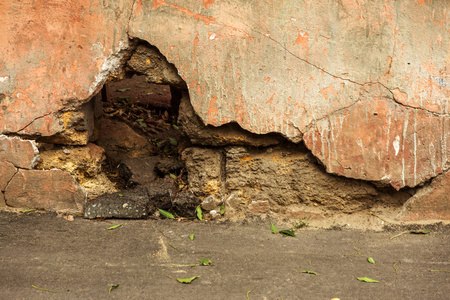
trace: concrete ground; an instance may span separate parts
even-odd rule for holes
[[[429,225],[430,234],[404,234],[391,240],[391,237],[408,229],[400,227],[380,232],[336,228],[322,229],[303,228],[298,230],[296,238],[271,233],[269,221],[256,220],[242,223],[180,222],[173,220],[122,220],[90,221],[80,218],[70,221],[55,214],[26,213],[20,214],[0,212],[0,299],[333,299],[450,299],[450,227],[442,225]],[[211,266],[188,266],[197,263],[199,258],[212,260]],[[194,276],[202,276],[187,284],[179,283],[175,278],[189,278]],[[368,277],[379,281],[379,283],[360,282],[356,277]],[[365,256],[373,257],[375,264],[369,264]],[[123,225],[113,230],[106,229],[117,224]],[[318,275],[304,273],[300,271],[315,271]],[[195,233],[193,242],[188,236]],[[287,227],[278,224],[279,230]]]

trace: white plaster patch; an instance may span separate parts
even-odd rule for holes
[[[10,76],[8,75],[3,75],[5,76],[0,76],[0,82],[4,82],[8,80],[9,80]]]
[[[393,145],[395,152],[395,156],[397,156],[400,148],[400,137],[398,136],[397,135],[394,141],[393,140]]]

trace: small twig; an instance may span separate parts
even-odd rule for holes
[[[199,265],[197,264],[191,264],[187,265],[177,264],[171,264],[171,266],[178,267],[195,267]]]
[[[391,240],[404,234],[409,233],[411,232],[409,231],[405,231],[403,232],[402,232],[398,234],[391,237],[390,236],[390,240]]]
[[[450,271],[448,270],[428,270],[431,272],[445,272],[450,273]]]
[[[176,247],[169,243],[171,242],[167,241],[167,244],[176,250],[179,251]]]
[[[393,223],[386,220],[375,214],[371,212],[368,212],[369,215],[372,215],[378,218],[387,223],[392,224],[393,224]]]
[[[396,263],[393,263],[393,267],[395,271],[396,274],[398,274],[398,271],[396,267]]]
[[[37,286],[32,285],[32,287],[36,289],[45,291],[53,293],[57,293],[58,292],[54,291],[48,289],[36,287]]]
[[[165,274],[165,276],[174,280],[175,280],[177,279],[169,275]]]
[[[354,248],[357,252],[358,255],[362,257],[368,257],[366,256],[361,254],[359,249],[354,246]]]

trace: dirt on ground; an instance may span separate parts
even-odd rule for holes
[[[450,292],[450,227],[440,224],[410,227],[392,226],[383,231],[361,231],[331,224],[326,228],[314,228],[298,222],[294,237],[272,232],[270,220],[257,218],[240,222],[207,222],[195,220],[122,220],[90,221],[83,218],[36,212],[20,213],[0,212],[0,299],[333,299],[447,299]],[[278,230],[296,228],[273,221]],[[372,283],[357,280],[365,277],[379,281]],[[177,279],[194,279],[189,283],[180,283]],[[370,256],[376,264],[368,262]]]

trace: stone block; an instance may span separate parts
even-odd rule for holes
[[[317,206],[327,207],[329,209],[345,212],[353,212],[367,208],[377,201],[379,193],[375,187],[368,183],[336,176],[325,173],[320,165],[310,155],[306,149],[300,149],[294,146],[290,147],[279,146],[268,149],[249,149],[242,147],[227,147],[225,172],[226,176],[226,193],[238,193],[243,206],[257,210],[266,211],[268,207],[275,212],[279,211],[283,207],[301,204],[312,207]],[[258,202],[252,204],[253,200]],[[265,205],[266,201],[270,205]]]
[[[156,156],[149,156],[151,157],[129,158],[123,159],[121,164],[119,164],[118,168],[120,176],[127,181],[127,186],[145,185],[153,181],[158,177],[155,171],[155,166],[160,158]]]
[[[83,189],[70,174],[61,170],[22,170],[21,168],[8,185],[4,194],[7,205],[17,208],[41,209],[65,212],[77,213],[81,212],[83,205],[86,200],[86,193]]]
[[[399,220],[404,221],[442,220],[450,220],[450,171],[447,171],[446,173],[432,180],[430,184],[420,190],[404,204],[401,212],[398,217]]]
[[[0,161],[0,192],[3,192],[10,181],[17,171],[17,168],[11,163],[6,161],[2,161],[1,163]]]
[[[8,137],[4,135],[0,135],[0,161],[6,161],[12,163],[15,167],[19,168],[28,169],[32,169],[40,159],[39,154],[38,148],[36,146],[34,141],[28,140],[24,140],[20,138],[16,137]]]
[[[137,188],[135,189],[122,191],[119,193],[106,194],[87,202],[84,207],[84,217],[89,219],[102,218],[115,218],[138,219],[145,218],[148,216],[149,208],[149,198],[145,188]]]
[[[215,211],[220,211],[220,209],[221,201],[212,195],[207,197],[202,201],[201,206],[202,209],[208,211],[217,210]]]
[[[111,118],[107,118],[102,120],[97,143],[101,147],[106,149],[106,155],[117,163],[120,163],[123,159],[128,158],[145,157],[151,155],[152,151],[151,145],[145,137],[137,133],[129,126],[125,123]]]
[[[102,164],[105,159],[105,150],[95,144],[89,143],[88,145],[81,147],[72,146],[55,148],[48,150],[44,150],[40,152],[41,160],[36,167],[38,169],[43,169],[47,170],[56,168],[66,171],[80,179],[84,177],[93,177],[102,172]]]
[[[189,175],[189,188],[199,197],[219,194],[219,193],[223,187],[224,173],[223,175],[224,157],[221,149],[186,148],[182,153],[182,158],[185,163],[187,171]]]

